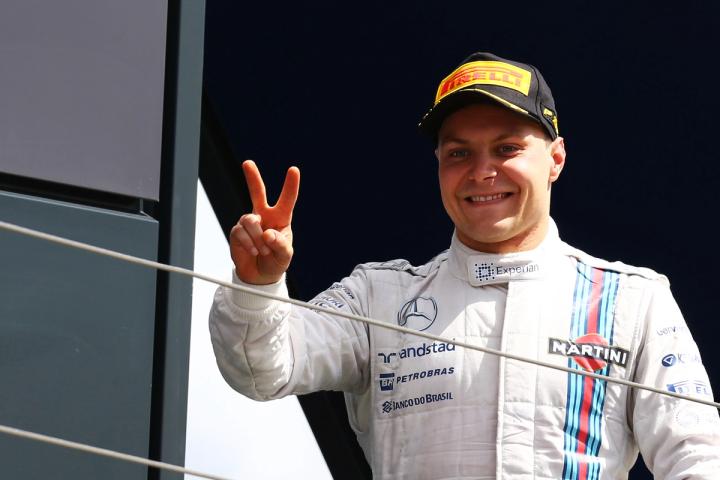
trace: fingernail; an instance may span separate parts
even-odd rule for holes
[[[252,247],[250,251],[250,253],[254,256],[258,256],[259,253],[257,249],[258,248]]]
[[[268,248],[264,247],[262,249],[262,254],[265,255],[269,255],[271,252]]]

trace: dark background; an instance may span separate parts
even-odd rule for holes
[[[663,6],[583,2],[417,2],[294,3],[206,1],[205,88],[201,177],[226,232],[247,206],[238,164],[248,157],[257,161],[274,202],[288,166],[299,165],[303,176],[294,221],[296,254],[288,279],[296,297],[307,299],[349,273],[360,262],[405,258],[420,265],[448,246],[452,229],[440,202],[432,145],[418,134],[415,125],[432,103],[437,83],[473,51],[487,51],[538,66],[553,90],[568,157],[562,177],[554,186],[552,212],[563,239],[595,256],[653,268],[669,276],[673,292],[700,347],[716,393],[720,390],[720,361],[714,351],[718,330],[715,311],[718,263],[715,248],[718,195],[718,134],[716,120],[720,105],[717,85],[718,7],[681,1]],[[322,448],[336,478],[347,473],[334,464],[333,455],[346,455],[330,427],[330,446]],[[329,402],[341,410],[341,402],[330,396],[302,402],[317,434],[333,421],[326,418],[313,422],[312,401]],[[651,478],[636,470],[632,479]]]

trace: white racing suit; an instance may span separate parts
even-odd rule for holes
[[[211,336],[219,368],[229,385],[252,399],[265,400],[320,390],[345,391],[349,419],[377,479],[625,479],[640,450],[647,467],[660,479],[720,479],[720,420],[716,408],[582,376],[555,370],[381,328],[220,287],[210,315]],[[547,237],[537,250],[503,255],[482,254],[469,249],[453,237],[450,249],[419,268],[401,260],[360,265],[349,276],[316,297],[312,303],[465,342],[576,369],[582,369],[711,400],[711,388],[698,351],[664,277],[650,270],[596,259],[561,242],[553,223]],[[284,281],[262,289],[287,296]]]

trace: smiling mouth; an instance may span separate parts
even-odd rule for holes
[[[474,195],[466,198],[467,201],[474,203],[483,203],[502,199],[507,197],[512,194],[506,192],[502,193],[488,195]]]

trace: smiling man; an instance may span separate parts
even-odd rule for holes
[[[317,296],[311,303],[441,336],[448,341],[434,341],[224,288],[218,289],[211,314],[211,334],[219,368],[232,388],[258,401],[321,390],[345,391],[349,419],[377,479],[625,479],[639,452],[657,479],[711,479],[720,471],[720,417],[714,408],[573,373],[566,373],[459,347],[451,342],[461,341],[567,367],[634,381],[676,393],[713,398],[697,347],[669,290],[667,279],[651,270],[597,259],[562,242],[550,214],[551,188],[560,175],[567,158],[551,91],[535,66],[476,52],[440,83],[433,106],[420,122],[420,130],[435,141],[442,202],[455,227],[449,249],[418,268],[401,259],[360,265],[348,276]],[[292,213],[299,189],[299,169],[290,168],[278,203],[270,208],[257,166],[249,160],[243,164],[254,211],[241,217],[230,236],[235,282],[287,297],[284,276],[292,258]]]
[[[458,238],[462,243],[478,251],[499,253],[533,249],[539,244],[548,232],[551,184],[558,179],[565,160],[564,140],[559,137],[550,141],[542,128],[535,122],[497,104],[480,103],[470,105],[448,116],[443,122],[438,134],[438,147],[436,152],[439,162],[439,178],[444,207],[455,225]]]

